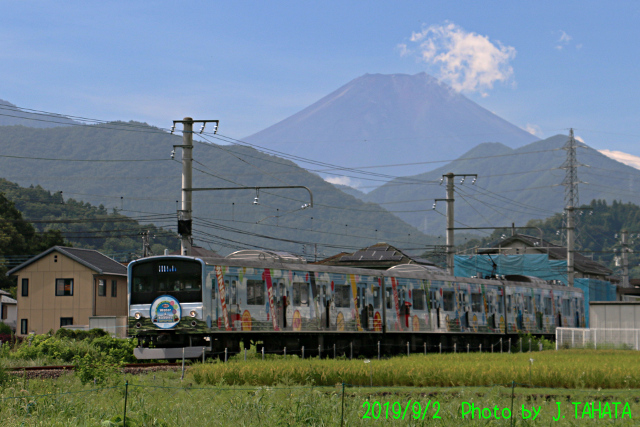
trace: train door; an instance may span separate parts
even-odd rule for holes
[[[361,282],[357,284],[357,295],[356,297],[357,305],[356,309],[358,310],[360,320],[360,324],[363,330],[370,330],[371,328],[370,322],[372,315],[370,317],[369,308],[370,302],[367,293],[367,287],[365,282]]]
[[[460,329],[463,331],[469,328],[470,323],[469,320],[469,315],[468,292],[465,290],[459,289],[457,292],[457,309],[459,321]]]
[[[534,289],[534,307],[536,324],[536,328],[539,332],[543,330],[543,311],[541,295],[542,290],[538,289]]]
[[[426,293],[421,282],[416,282],[412,281],[410,286],[412,295],[411,296],[412,309],[413,311],[411,321],[411,330],[414,331],[427,330],[429,325],[428,320],[428,308],[426,302]]]
[[[451,323],[452,319],[455,319],[456,302],[456,298],[455,291],[451,288],[447,287],[442,289],[442,311],[441,315],[445,317],[442,321],[442,327],[448,330],[451,328]]]
[[[303,280],[304,277],[295,276],[292,286],[292,296],[291,307],[293,312],[291,326],[294,331],[302,331],[302,319],[310,320],[311,313],[310,306],[310,286],[308,282]]]
[[[239,291],[238,276],[233,276],[229,275],[225,277],[225,289],[226,293],[225,297],[228,314],[233,330],[241,330],[240,318],[240,314],[238,293]]]
[[[557,327],[561,327],[563,326],[562,321],[562,300],[560,296],[556,296],[555,311],[554,315],[556,320],[555,323]]]
[[[513,297],[512,291],[509,287],[505,286],[504,290],[505,296],[505,319],[507,331],[511,328],[511,330],[516,329],[514,328],[515,322],[514,315],[513,302],[514,298]]]
[[[440,317],[441,305],[438,288],[431,287],[429,291],[429,298],[430,324],[436,329],[441,329],[441,321]]]
[[[470,296],[471,302],[471,314],[470,312],[471,320],[471,327],[477,330],[478,325],[484,311],[484,307],[483,300],[481,292],[477,291],[472,291]]]
[[[334,284],[334,308],[331,315],[332,319],[335,318],[336,330],[339,331],[344,331],[350,329],[349,325],[349,321],[352,320],[351,311],[353,304],[353,300],[351,287],[344,278],[342,284]]]
[[[278,325],[280,329],[285,329],[289,326],[287,323],[287,319],[286,312],[288,304],[287,297],[286,287],[284,282],[281,278],[274,284],[276,292],[276,317]]]
[[[400,330],[410,330],[410,326],[411,308],[412,305],[409,299],[408,294],[408,288],[406,284],[398,284],[397,289],[397,294],[399,311],[400,317],[399,315]]]
[[[330,329],[330,309],[331,301],[330,288],[328,282],[324,281],[317,281],[318,297],[318,313],[319,329]]]
[[[373,330],[378,332],[382,331],[383,316],[382,315],[383,308],[382,306],[383,302],[381,282],[379,279],[372,286],[372,308],[373,316],[371,325]]]

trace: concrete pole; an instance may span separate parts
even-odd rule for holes
[[[182,219],[186,221],[190,221],[192,212],[192,192],[187,190],[192,188],[192,160],[193,138],[193,119],[190,117],[185,117],[183,123],[183,136],[182,159]],[[181,255],[191,256],[191,234],[184,234],[181,238]]]
[[[455,245],[454,240],[454,173],[449,173],[445,175],[447,182],[446,192],[447,190],[446,200],[447,205],[446,212],[446,238],[447,254],[446,258],[447,264],[447,273],[454,276],[454,249]]]
[[[565,210],[567,217],[567,282],[568,286],[573,287],[574,285],[574,207],[569,205]]]
[[[622,285],[626,288],[630,287],[629,280],[628,252],[628,231],[623,229],[621,234],[622,238],[621,244],[622,246],[622,253],[623,281]]]

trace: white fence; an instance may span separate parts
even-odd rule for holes
[[[640,350],[639,343],[640,333],[640,329],[626,329],[594,328],[590,329],[582,328],[556,328],[556,350],[566,348],[614,349]]]

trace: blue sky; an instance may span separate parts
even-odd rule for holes
[[[0,7],[0,97],[22,107],[107,120],[137,120],[164,127],[185,116],[221,119],[220,132],[238,139],[260,130],[296,112],[353,79],[365,73],[416,73],[424,71],[437,76],[443,75],[442,63],[420,61],[418,54],[425,51],[411,34],[450,27],[474,40],[485,40],[504,54],[502,77],[492,81],[492,85],[465,91],[465,95],[519,127],[534,129],[540,137],[552,136],[573,126],[586,143],[596,148],[618,150],[640,156],[640,81],[638,77],[640,41],[640,2],[552,1],[521,2],[473,1],[324,1],[149,2],[113,1],[105,2],[3,1]],[[401,44],[413,52],[403,56]]]

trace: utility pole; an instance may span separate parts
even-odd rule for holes
[[[150,234],[149,230],[145,230],[144,232],[137,233],[142,236],[142,253],[143,251],[142,258],[147,257],[151,255],[150,244]]]
[[[477,178],[477,174],[455,174],[450,172],[442,176],[441,183],[446,179],[446,199],[436,199],[433,208],[435,209],[437,201],[444,201],[447,203],[446,212],[446,261],[448,274],[453,275],[454,273],[454,256],[455,252],[454,232],[455,228],[454,213],[454,177],[462,177],[461,184],[463,184],[465,179],[470,176],[474,177],[472,184],[475,184]]]
[[[194,120],[190,117],[186,117],[182,120],[174,120],[171,134],[175,128],[176,123],[182,123],[183,127],[183,145],[173,145],[172,159],[175,152],[175,148],[182,148],[182,199],[181,208],[178,212],[178,232],[181,236],[181,255],[191,256],[192,236],[192,169],[193,131],[193,124],[197,122],[202,123],[201,134],[204,130],[206,123],[212,122],[216,124],[214,132],[216,134],[219,120]]]
[[[628,230],[622,230],[621,237],[621,241],[622,249],[621,253],[622,257],[623,277],[623,281],[622,286],[626,288],[630,287],[629,279],[628,256],[629,251],[628,244]]]
[[[573,288],[574,284],[574,218],[574,206],[570,206],[565,209],[567,220],[567,228],[566,226],[567,234],[567,285]]]

